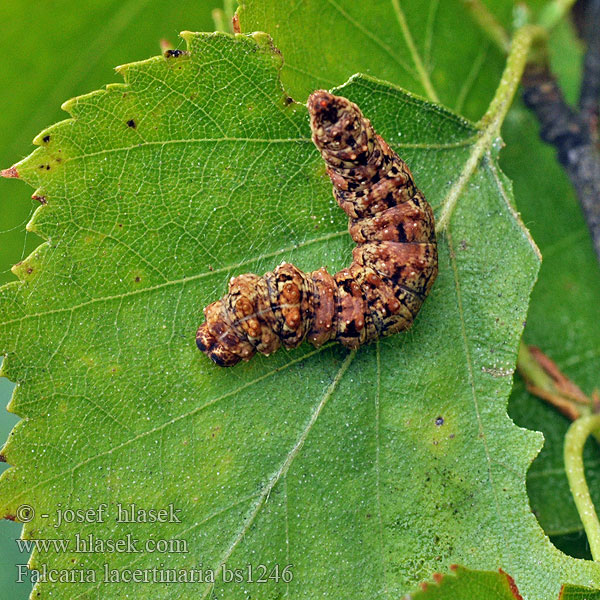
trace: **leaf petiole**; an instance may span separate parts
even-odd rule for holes
[[[591,498],[585,476],[582,452],[587,439],[592,433],[600,431],[600,415],[590,415],[581,417],[572,423],[565,436],[564,455],[565,468],[571,492],[588,539],[592,556],[595,561],[600,561],[600,523],[593,503]]]

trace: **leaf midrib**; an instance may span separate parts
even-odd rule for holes
[[[388,45],[383,42],[380,38],[364,27],[358,22],[333,0],[326,0],[330,5],[352,25],[360,32],[383,50],[387,54],[404,70],[412,77],[418,80],[418,74],[413,71],[403,60],[398,57]]]
[[[286,475],[292,463],[301,450],[304,443],[326,404],[333,394],[337,386],[355,357],[357,350],[349,351],[344,361],[313,412],[306,426],[280,467],[271,477],[261,493],[255,507],[238,532],[233,542],[223,554],[215,571],[218,574],[250,528],[262,508],[265,501],[282,476]],[[212,583],[203,595],[202,599],[206,598],[214,587]]]
[[[280,144],[289,143],[293,144],[302,143],[313,144],[312,140],[308,138],[260,138],[238,137],[224,137],[210,138],[195,138],[171,140],[164,140],[144,141],[133,145],[107,149],[74,156],[68,157],[63,160],[63,164],[77,160],[87,159],[93,157],[122,152],[127,153],[136,149],[154,145],[163,146],[174,144],[190,144],[239,142],[246,143],[269,144]],[[421,143],[390,143],[390,146],[397,149],[425,149],[438,150],[453,149],[472,145],[477,139],[478,135],[473,135],[463,139],[443,144]]]
[[[31,319],[59,313],[71,312],[96,303],[122,299],[176,285],[181,285],[217,274],[231,271],[264,259],[272,258],[318,243],[348,235],[346,230],[335,232],[299,243],[295,245],[253,257],[240,262],[213,269],[213,270],[173,280],[166,281],[158,284],[114,295],[94,298],[69,307],[63,307],[41,312],[28,314],[14,319],[3,321],[0,325],[5,326]]]

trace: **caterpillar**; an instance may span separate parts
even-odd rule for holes
[[[205,322],[197,329],[196,340],[198,348],[220,366],[233,366],[241,360],[249,360],[257,351],[268,356],[280,347],[295,348],[305,340],[317,347],[332,339],[351,349],[409,328],[418,312],[437,275],[437,250],[433,211],[415,184],[407,165],[374,130],[357,105],[344,98],[319,89],[310,95],[308,102],[312,139],[325,162],[337,202],[349,218],[349,234],[356,243],[351,265],[331,276],[324,267],[306,274],[292,264],[285,262],[263,276],[244,274],[231,278],[227,295],[204,308]]]

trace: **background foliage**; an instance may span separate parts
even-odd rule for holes
[[[76,10],[68,3],[40,2],[35,16],[24,3],[11,3],[10,33],[2,41],[16,62],[5,66],[4,81],[11,82],[11,106],[0,118],[0,126],[11,143],[1,149],[2,166],[7,166],[29,151],[31,138],[46,125],[65,116],[57,108],[67,98],[94,89],[111,80],[112,66],[158,53],[156,40],[166,36],[177,43],[176,33],[182,29],[213,30],[208,3],[181,3],[174,7],[148,2],[111,3],[99,2]],[[597,327],[592,308],[600,298],[598,270],[575,199],[551,152],[538,141],[535,125],[523,108],[516,106],[509,116],[503,134],[509,145],[501,155],[502,165],[515,182],[517,203],[546,258],[532,301],[526,339],[543,347],[588,393],[598,382],[593,380],[598,370]],[[543,452],[530,471],[529,486],[533,507],[547,533],[564,536],[556,541],[575,555],[585,555],[585,542],[571,536],[581,529],[565,486],[561,451],[565,420],[528,396],[517,382],[510,411],[518,423],[531,429],[544,429],[548,439]],[[474,28],[465,47],[474,53],[460,64],[480,65],[481,74],[472,70],[455,79],[462,81],[471,78],[473,91],[453,90],[454,80],[442,81],[434,68],[432,77],[443,101],[473,118],[481,115],[493,91],[493,78],[503,65],[501,54]],[[32,234],[24,240],[20,226],[32,211],[22,187],[8,181],[0,181],[0,198],[3,221],[2,246],[4,279],[13,279],[7,271],[11,264],[27,255],[40,242]],[[257,16],[247,24],[248,29],[269,29],[286,57],[290,72],[284,72],[284,80],[299,96],[311,86],[294,72],[294,46],[285,49],[286,41],[299,33],[292,25],[267,14],[262,23]],[[572,91],[578,68],[572,33],[566,26],[553,43],[564,80]],[[418,78],[411,81],[399,74],[377,72],[376,63],[363,68],[423,94]],[[492,3],[505,23],[510,23],[512,5],[508,2]],[[36,43],[40,56],[14,52],[14,47],[26,47],[28,38]],[[590,451],[591,487],[598,493],[599,479],[594,468],[593,447]],[[3,521],[2,525],[9,534],[9,549],[18,527]],[[9,580],[15,579],[12,559],[7,563]],[[439,67],[442,61],[432,52],[432,63]],[[296,44],[302,62],[307,50]],[[278,40],[277,27],[289,33]],[[409,23],[418,35],[418,23]],[[6,394],[10,386],[2,381]],[[389,64],[379,58],[377,65]],[[547,490],[560,490],[551,495]]]

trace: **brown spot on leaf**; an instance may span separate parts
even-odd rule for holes
[[[127,121],[127,126],[130,128],[134,129],[137,127],[136,123],[134,119],[131,119]]]
[[[16,168],[13,166],[9,168],[1,171],[0,174],[2,177],[9,178],[19,178],[19,175]]]
[[[438,416],[435,421],[436,426],[442,426],[444,423],[444,419],[442,416]]]
[[[32,195],[32,199],[39,201],[42,205],[48,204],[45,196]]]
[[[48,143],[50,140],[50,135],[47,135],[43,137],[43,141],[44,143]]]
[[[6,463],[6,458],[4,454],[0,453],[0,462],[2,462]]]

